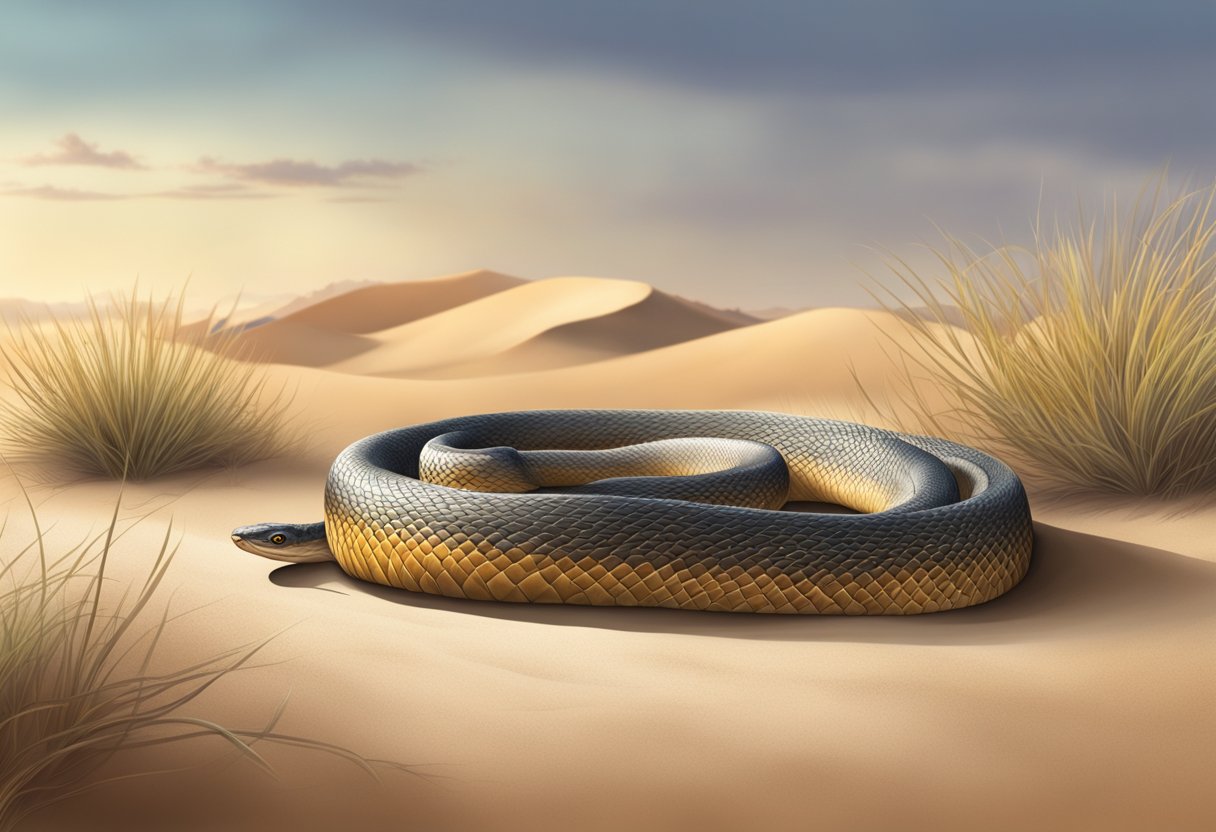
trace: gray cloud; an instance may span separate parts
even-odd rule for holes
[[[349,0],[331,31],[359,32],[370,42],[404,32],[440,39],[521,66],[568,72],[589,71],[723,95],[763,97],[778,101],[808,124],[821,112],[886,108],[914,119],[888,125],[887,145],[899,144],[907,131],[942,136],[947,145],[972,147],[991,140],[1021,140],[1159,165],[1172,159],[1186,166],[1207,163],[1216,144],[1216,100],[1209,91],[1216,74],[1216,5],[1209,0],[1162,0],[1151,4],[1094,0],[1030,0],[981,4],[970,0],[860,0],[815,4],[800,0],[620,0],[611,4],[590,0],[467,0],[442,4],[423,0]],[[321,1],[314,0],[315,15],[326,17]]]
[[[944,113],[943,132],[982,139],[1016,134],[1159,164],[1166,159],[1205,159],[1216,144],[1216,102],[1208,89],[1216,72],[1216,5],[1209,0],[1161,0],[1149,4],[1114,0],[1023,0],[990,4],[964,0],[861,0],[815,3],[798,0],[624,0],[608,4],[597,0],[344,0],[269,0],[256,4],[219,0],[202,7],[114,0],[102,12],[76,0],[38,0],[39,13],[75,21],[75,30],[105,30],[114,41],[53,40],[33,46],[0,32],[0,73],[52,86],[58,93],[92,97],[98,89],[132,92],[229,89],[243,79],[287,77],[323,62],[339,68],[398,54],[417,41],[437,45],[458,66],[489,66],[505,75],[517,67],[561,73],[563,79],[605,74],[715,94],[783,98],[804,109],[845,98],[867,107],[872,96],[905,98],[910,102],[952,94],[987,99],[983,119],[974,110]],[[530,112],[547,106],[543,92]],[[432,82],[405,74],[404,83]]]
[[[324,19],[327,34],[360,32],[369,41],[410,32],[444,35],[529,62],[559,61],[568,64],[601,64],[698,86],[817,91],[879,91],[1005,81],[1015,84],[1079,73],[1176,68],[1196,59],[1212,66],[1212,39],[1216,31],[1216,7],[1208,0],[1164,0],[1151,4],[1094,0],[1034,0],[982,4],[969,0],[858,0],[815,4],[800,0],[619,0],[611,4],[593,0],[468,0],[440,3],[429,0],[348,0],[337,13],[332,3],[311,0],[312,22]],[[280,0],[277,7],[284,13],[292,5]]]
[[[56,37],[61,50],[43,74],[72,73],[104,54],[111,59],[76,80],[79,85],[138,76],[144,85],[238,79],[268,68],[337,55],[399,49],[407,38],[465,42],[478,53],[491,52],[534,64],[597,65],[704,87],[855,92],[999,83],[1021,86],[1080,73],[1111,73],[1130,77],[1143,71],[1171,71],[1199,62],[1212,67],[1216,8],[1209,0],[1159,0],[1150,4],[1119,0],[1027,0],[981,3],[970,0],[749,0],[511,0],[343,0],[268,0],[255,4],[234,0],[215,0],[205,5],[112,0],[102,10],[80,0],[13,0],[61,20],[106,34],[121,50],[84,52],[79,38]],[[9,52],[26,57],[18,40]]]
[[[421,168],[415,164],[374,159],[346,161],[332,167],[313,162],[282,158],[260,163],[238,164],[224,162],[211,157],[202,157],[191,169],[199,173],[217,174],[239,180],[292,187],[338,187],[373,183],[403,178],[420,172]]]
[[[97,144],[87,142],[75,133],[67,133],[55,142],[56,151],[48,154],[39,154],[23,158],[20,162],[27,166],[69,165],[102,167],[132,170],[142,170],[146,167],[128,153],[124,151],[101,152]]]

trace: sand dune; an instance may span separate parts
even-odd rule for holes
[[[744,326],[753,324],[767,319],[760,316],[752,314],[739,308],[723,308],[712,306],[697,300],[673,294],[672,298],[695,309],[708,313],[714,317],[725,321],[736,326]]]
[[[773,320],[802,312],[807,310],[804,308],[795,308],[780,306],[771,306],[762,308],[745,310],[745,314],[760,320]]]
[[[873,394],[899,396],[896,382],[898,375],[887,353],[896,343],[906,343],[916,336],[889,312],[851,309],[821,309],[648,351],[624,355],[597,363],[593,374],[580,365],[529,374],[526,379],[477,379],[474,383],[507,393],[515,383],[525,390],[544,390],[547,401],[598,401],[624,396],[638,403],[632,406],[672,407],[675,401],[687,402],[686,407],[768,406],[781,410],[805,401],[861,404],[863,399],[852,376],[856,372]]]
[[[281,320],[251,329],[241,334],[236,343],[239,354],[260,362],[292,364],[302,366],[323,367],[373,349],[377,346],[377,342],[369,336],[314,326],[289,320]]]
[[[873,397],[898,399],[902,395],[884,343],[887,334],[897,338],[912,338],[911,332],[892,314],[870,310],[830,309],[733,330],[666,347],[585,364],[529,372],[469,378],[391,378],[336,371],[340,364],[318,369],[280,365],[269,368],[273,379],[296,390],[296,407],[309,425],[313,442],[306,454],[320,462],[360,436],[402,424],[406,416],[422,421],[490,410],[617,407],[652,408],[753,408],[812,413],[873,421],[877,418],[852,378],[855,371]]]
[[[331,369],[339,372],[402,378],[463,378],[535,371],[588,363],[690,341],[755,323],[753,318],[733,310],[723,310],[667,294],[641,282],[583,277],[559,277],[527,282],[490,272],[474,272],[436,280],[369,286],[334,297],[246,331],[239,340],[260,361]]]
[[[688,342],[753,323],[746,318],[672,296],[651,288],[642,300],[615,312],[554,327],[510,349],[483,360],[439,367],[420,377],[443,378],[468,377],[532,371],[582,364]]]
[[[279,323],[302,325],[329,331],[357,334],[371,333],[432,315],[523,283],[522,279],[486,270],[478,270],[436,279],[370,285],[311,305],[284,317]]]
[[[359,374],[417,378],[454,378],[524,372],[602,360],[618,355],[641,352],[718,333],[740,326],[726,315],[674,298],[639,282],[578,277],[561,277],[528,283],[374,335],[378,347],[332,365],[332,369]]]
[[[359,374],[407,377],[413,373],[487,359],[508,351],[552,329],[572,322],[611,314],[643,301],[651,289],[645,283],[572,277],[529,282],[422,319],[376,333],[377,348],[355,361],[337,362],[332,369]]]
[[[364,286],[314,303],[243,332],[238,341],[244,353],[259,361],[317,367],[334,364],[378,347],[381,343],[366,334],[423,318],[523,283],[521,279],[482,270],[435,279]]]
[[[253,321],[261,317],[272,319],[281,319],[327,300],[358,290],[383,284],[377,281],[363,280],[364,281],[346,280],[332,283],[321,288],[300,296],[289,298],[285,302],[281,300],[272,306],[268,304],[244,313],[244,321]]]
[[[390,780],[387,789],[360,789],[309,758],[276,758],[316,781],[309,789],[273,793],[265,780],[193,772],[163,781],[153,795],[137,783],[80,797],[43,821],[92,828],[423,828],[435,830],[908,829],[1205,830],[1216,808],[1207,780],[1216,762],[1216,726],[1208,700],[1216,681],[1216,548],[1211,535],[1212,508],[1145,504],[1096,507],[1033,496],[1038,546],[1029,576],[1007,596],[977,608],[901,620],[778,618],[647,610],[540,607],[468,602],[404,593],[353,581],[328,564],[284,566],[235,550],[228,530],[256,520],[319,520],[325,471],[341,447],[373,431],[464,413],[556,407],[764,408],[833,416],[870,417],[853,373],[877,396],[901,396],[887,338],[915,337],[900,316],[873,310],[819,309],[744,328],[636,282],[567,278],[518,284],[374,331],[343,329],[355,312],[341,305],[274,324],[266,341],[286,358],[267,369],[273,380],[291,385],[308,446],[286,457],[238,469],[126,486],[128,504],[157,514],[125,537],[114,575],[137,575],[172,515],[185,538],[167,586],[181,609],[201,606],[166,650],[187,659],[284,631],[265,653],[269,663],[209,692],[190,713],[244,726],[262,724],[290,691],[281,729],[344,744],[370,755],[431,764],[443,783]],[[35,495],[58,540],[73,541],[106,520],[118,487],[93,481]],[[30,523],[15,511],[3,545],[23,540]],[[21,505],[9,478],[1,495]]]

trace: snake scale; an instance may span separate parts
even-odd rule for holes
[[[959,608],[988,601],[1011,589],[1028,569],[1033,543],[1029,506],[1022,484],[1010,468],[987,454],[943,439],[902,434],[847,422],[752,411],[565,410],[467,416],[392,430],[361,439],[339,453],[326,480],[323,524],[264,523],[236,529],[232,538],[241,548],[284,561],[334,560],[353,577],[394,587],[455,597],[515,602],[667,607],[732,612],[848,614],[910,614]],[[788,500],[836,503],[860,514],[821,514],[775,510]]]

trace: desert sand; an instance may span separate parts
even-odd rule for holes
[[[1216,512],[1210,504],[1063,500],[1032,492],[1038,546],[1028,578],[1006,596],[976,608],[904,619],[803,618],[467,602],[401,592],[350,580],[333,564],[282,565],[238,551],[228,539],[232,527],[258,521],[320,519],[323,476],[343,446],[376,430],[465,413],[556,407],[751,408],[874,420],[852,377],[854,372],[878,395],[898,395],[884,334],[910,338],[897,317],[873,310],[819,309],[749,326],[634,282],[572,277],[525,284],[490,272],[415,285],[379,288],[370,318],[357,290],[250,331],[273,379],[292,387],[308,445],[294,455],[249,466],[126,487],[124,516],[147,515],[120,542],[119,576],[147,565],[171,517],[181,545],[162,598],[181,611],[206,604],[179,621],[165,660],[188,659],[277,634],[265,653],[271,663],[227,679],[190,707],[192,714],[257,727],[289,696],[281,727],[444,775],[437,784],[389,774],[383,787],[368,787],[350,771],[302,754],[268,751],[268,756],[312,786],[281,792],[252,768],[198,771],[94,792],[42,818],[45,828],[319,828],[644,830],[699,829],[1195,830],[1209,828],[1215,811],[1216,721],[1210,702],[1216,674]],[[32,487],[42,517],[55,519],[48,539],[69,542],[105,523],[119,489],[112,482]],[[10,476],[5,550],[27,540],[31,525]]]

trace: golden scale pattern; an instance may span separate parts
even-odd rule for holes
[[[908,614],[950,609],[988,601],[1016,585],[1028,567],[1033,542],[1029,509],[1021,483],[1006,465],[981,452],[939,439],[904,435],[850,423],[770,413],[727,411],[537,411],[464,417],[380,433],[349,446],[335,461],[326,486],[326,528],[329,545],[343,569],[357,578],[414,591],[464,598],[515,602],[642,606],[737,612],[849,614]],[[751,478],[752,487],[786,492],[777,499],[837,502],[867,514],[828,516],[723,504],[733,477]],[[605,471],[616,477],[636,463],[647,476],[603,480]],[[568,486],[581,478],[596,480],[587,490]]]

